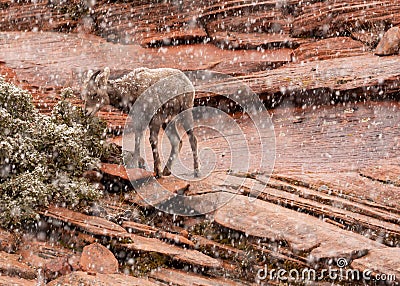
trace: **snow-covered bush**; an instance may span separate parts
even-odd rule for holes
[[[96,169],[100,162],[100,158],[106,154],[107,146],[105,142],[106,128],[105,123],[97,118],[85,118],[81,109],[64,100],[60,101],[54,108],[51,117],[39,113],[32,104],[30,93],[6,82],[0,76],[0,225],[4,227],[15,227],[26,221],[34,221],[38,216],[37,211],[52,203],[72,207],[76,207],[82,203],[99,198],[102,194],[95,186],[81,177],[86,170]]]

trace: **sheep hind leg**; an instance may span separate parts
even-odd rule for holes
[[[182,147],[182,141],[176,128],[176,124],[175,121],[172,121],[166,130],[166,134],[170,142],[171,146],[171,152],[165,167],[163,171],[163,175],[165,176],[169,176],[171,174],[171,170],[173,162],[174,162],[178,155]]]
[[[130,168],[143,168],[144,164],[144,160],[140,155],[140,147],[143,134],[143,132],[139,131],[135,131],[135,145],[133,153],[128,151],[128,153],[132,155],[131,156],[129,160],[128,164]]]
[[[194,165],[194,177],[199,177],[199,168],[197,139],[194,134],[193,130],[194,124],[193,117],[192,113],[189,113],[187,117],[183,120],[182,124],[189,138],[189,140],[191,147],[193,155]]]
[[[140,149],[141,141],[143,136],[143,132],[141,132],[137,131],[135,134],[135,142],[134,161],[135,167],[138,167],[144,169],[145,167],[145,161],[140,155]]]
[[[160,156],[158,150],[158,136],[160,129],[160,125],[158,124],[150,124],[150,138],[149,136],[150,143],[152,150],[154,162],[154,170],[156,177],[160,177],[162,176],[161,167],[161,163]]]

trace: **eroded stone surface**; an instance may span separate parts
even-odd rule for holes
[[[360,174],[368,178],[388,184],[389,186],[392,185],[400,187],[400,167],[395,160],[383,160],[375,163],[368,167],[364,168],[360,170]]]
[[[46,262],[43,268],[43,269],[46,279],[51,280],[52,280],[60,276],[68,274],[72,272],[72,268],[68,261],[68,257],[57,257],[59,258],[52,259]]]
[[[290,61],[290,49],[283,52],[265,51],[237,51],[221,50],[211,44],[201,44],[165,47],[154,49],[148,49],[135,45],[112,44],[99,37],[83,34],[68,34],[45,32],[39,33],[0,32],[0,46],[2,53],[0,60],[5,62],[7,66],[12,67],[21,81],[27,81],[40,87],[72,86],[76,88],[81,82],[83,73],[90,69],[97,69],[105,66],[109,66],[113,74],[120,74],[141,66],[152,68],[161,67],[172,67],[184,70],[213,70],[229,74],[234,73],[246,74],[259,70],[261,62],[267,65],[274,63],[280,64]],[[36,69],[37,65],[42,65],[42,69]]]
[[[78,86],[81,73],[90,68],[98,68],[107,65],[117,74],[142,65],[153,67],[167,66],[188,70],[208,69],[238,76],[265,99],[294,98],[296,104],[314,105],[314,99],[324,99],[323,103],[330,103],[332,94],[344,100],[380,96],[397,96],[399,85],[399,57],[380,58],[372,56],[371,52],[364,53],[364,46],[348,38],[336,38],[313,42],[290,37],[295,35],[332,37],[341,34],[349,35],[372,47],[384,30],[399,22],[400,8],[397,0],[384,0],[371,2],[339,0],[300,2],[296,0],[255,2],[227,0],[222,7],[220,1],[183,1],[180,5],[168,3],[114,1],[110,3],[99,1],[93,12],[97,16],[77,15],[80,20],[67,18],[64,11],[52,9],[49,0],[20,4],[14,1],[10,10],[0,10],[2,30],[68,30],[71,26],[75,31],[96,33],[114,42],[138,43],[144,46],[164,46],[156,49],[146,49],[137,45],[115,45],[93,35],[48,33],[0,33],[0,67],[3,61],[13,68],[6,71],[11,79],[18,76],[29,89],[40,91],[33,95],[42,111],[48,113],[57,98],[61,85]],[[369,164],[382,154],[396,155],[398,142],[395,105],[386,109],[377,109],[369,104],[367,108],[357,106],[353,108],[339,107],[310,116],[292,108],[275,115],[279,152],[275,171],[280,174],[295,173],[294,177],[282,176],[283,180],[293,178],[316,191],[349,200],[348,205],[335,200],[335,208],[348,208],[354,201],[382,211],[364,212],[363,225],[368,225],[367,215],[396,224],[395,228],[386,228],[387,222],[379,227],[389,232],[397,227],[399,201],[392,183],[398,184],[398,170],[387,166],[362,171],[362,178],[354,169]],[[331,225],[314,217],[270,203],[257,201],[256,206],[244,203],[240,200],[228,204],[215,214],[221,224],[253,235],[287,241],[289,245],[288,256],[293,257],[292,251],[316,259],[330,257],[367,255],[353,261],[354,266],[369,267],[377,272],[396,271],[398,253],[390,248],[374,249],[382,246],[357,234],[339,229],[344,226],[334,220]],[[107,236],[133,239],[133,243],[122,247],[139,252],[156,252],[167,255],[182,263],[210,267],[221,264],[219,260],[198,251],[164,243],[157,239],[130,235],[116,224],[68,210],[51,208],[47,216],[77,227],[77,233],[86,232],[99,236]],[[120,275],[88,275],[79,271],[56,280],[62,285],[89,283],[96,285],[145,285],[150,282]],[[174,270],[162,270],[156,278],[169,283],[190,283],[197,278],[207,285],[210,279]],[[293,205],[287,207],[301,206],[302,200],[290,195],[299,190],[287,189],[284,196],[279,186],[274,186],[274,204],[292,200]],[[214,196],[206,196],[212,189],[190,184],[189,195],[203,194],[203,204],[197,205],[200,212],[205,205],[215,203]],[[126,116],[105,109],[99,113],[115,126],[124,127]],[[165,47],[178,42],[185,43],[210,39],[211,44]],[[319,197],[318,205],[326,203],[327,197],[318,196],[310,191],[301,194],[311,201]],[[306,65],[289,64],[291,49],[299,46],[294,55]],[[157,225],[150,228],[134,225],[146,234],[163,233],[157,231]],[[357,216],[349,216],[346,222],[358,228]],[[354,151],[356,142],[371,142],[362,146],[363,151]],[[382,135],[385,144],[394,144],[379,150]],[[132,21],[127,15],[137,17],[135,25],[129,26]],[[323,213],[335,209],[322,206]],[[176,239],[172,234],[165,232],[169,240]],[[310,208],[313,215],[319,214],[315,209]],[[264,50],[277,46],[280,50]],[[259,49],[254,51],[245,51],[237,49]],[[144,10],[145,17],[138,18]],[[4,0],[0,5],[9,5]]]
[[[17,253],[21,258],[21,262],[25,263],[35,269],[41,269],[41,274],[45,279],[50,280],[69,273],[73,270],[72,264],[71,263],[76,256],[73,250],[61,246],[56,244],[37,240],[36,238],[26,234],[23,238]]]
[[[301,44],[298,48],[294,50],[292,60],[297,63],[329,59],[345,57],[351,57],[356,56],[363,55],[367,53],[367,48],[360,42],[352,39],[348,37],[337,37],[333,38],[330,38],[317,41],[311,41],[307,43]]]

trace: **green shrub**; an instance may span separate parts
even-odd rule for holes
[[[38,216],[37,211],[53,203],[65,206],[76,207],[85,202],[98,199],[101,195],[101,191],[82,177],[84,171],[98,168],[101,157],[107,153],[108,147],[105,142],[106,130],[106,124],[96,117],[86,118],[80,108],[74,106],[66,100],[61,100],[54,108],[51,116],[40,114],[31,103],[32,96],[27,92],[7,82],[0,78],[0,225],[4,227],[19,227],[23,222],[36,220]]]

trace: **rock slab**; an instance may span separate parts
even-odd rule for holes
[[[29,280],[17,277],[1,276],[0,277],[0,285],[3,286],[13,285],[14,286],[34,286],[38,285],[37,281],[35,280]]]
[[[245,285],[239,282],[232,281],[225,278],[216,278],[206,277],[196,274],[185,271],[170,269],[160,269],[155,271],[150,274],[150,277],[160,281],[164,282],[168,285],[172,285],[189,286],[193,285],[212,286],[240,286]]]
[[[84,247],[80,260],[80,264],[83,270],[91,273],[96,272],[94,273],[109,274],[113,274],[118,272],[118,262],[113,253],[104,246],[98,243],[94,243]]]
[[[358,234],[340,229],[321,220],[315,217],[257,199],[250,199],[246,196],[236,195],[230,202],[219,209],[215,213],[215,221],[223,226],[240,231],[252,236],[268,238],[272,241],[285,241],[294,253],[300,253],[309,252],[307,259],[310,261],[317,261],[323,259],[342,257],[348,258],[361,256],[372,249],[382,248],[383,245]]]
[[[64,222],[69,223],[75,226],[80,228],[85,231],[95,235],[106,236],[110,236],[114,237],[122,236],[127,233],[125,229],[120,226],[119,225],[102,218],[93,216],[90,216],[61,207],[50,206],[46,211],[42,213],[46,218],[60,220]]]
[[[131,238],[133,241],[133,243],[125,244],[120,244],[121,248],[127,250],[145,252],[154,252],[168,256],[174,260],[179,262],[203,267],[212,268],[221,268],[221,263],[220,261],[205,254],[199,251],[192,249],[186,249],[172,245],[166,243],[154,238],[148,238],[132,234],[131,233]]]
[[[25,279],[34,279],[36,278],[36,274],[35,270],[24,263],[20,262],[19,259],[19,255],[15,254],[11,254],[4,252],[0,252],[0,273],[8,276],[14,276],[19,277]]]
[[[69,286],[75,286],[88,285],[95,286],[112,285],[119,286],[117,285],[147,286],[155,286],[157,285],[145,279],[136,278],[131,276],[120,274],[102,274],[90,275],[81,271],[77,271],[65,276],[63,276],[50,282],[46,285],[53,286],[58,286],[62,285]]]
[[[397,286],[396,282],[400,282],[400,264],[399,260],[400,254],[400,248],[391,248],[387,247],[385,248],[372,250],[365,256],[360,258],[353,261],[351,265],[352,267],[361,271],[369,270],[375,275],[379,274],[388,284],[392,283]],[[384,274],[385,276],[381,275]],[[384,259],[381,258],[384,257]]]
[[[0,229],[0,250],[3,251],[10,253],[15,252],[18,247],[18,238],[13,234],[4,229]]]

